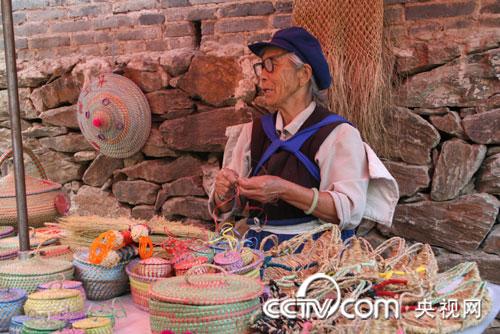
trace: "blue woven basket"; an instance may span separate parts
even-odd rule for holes
[[[0,332],[7,331],[9,330],[10,322],[12,317],[18,315],[22,314],[22,308],[27,296],[26,291],[21,289],[15,288],[9,288],[5,289],[0,289]]]
[[[115,267],[109,268],[93,264],[88,261],[88,252],[78,252],[74,254],[74,259],[73,263],[75,270],[75,279],[82,281],[88,300],[105,300],[117,297],[129,291],[129,281],[125,269],[126,265],[130,262],[130,259],[118,263]]]

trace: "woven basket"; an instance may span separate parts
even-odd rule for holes
[[[160,280],[152,284],[150,288],[150,319],[152,333],[159,334],[166,329],[178,333],[189,331],[196,333],[245,333],[249,328],[249,321],[252,315],[260,311],[259,297],[262,293],[264,287],[256,280],[243,276],[228,274],[201,274],[191,275],[199,269],[194,267],[182,277],[173,277]],[[221,268],[211,265],[203,265],[207,267]]]
[[[35,317],[39,316],[48,317],[57,316],[66,313],[79,313],[83,312],[84,305],[84,301],[79,291],[72,289],[66,289],[52,288],[30,294],[24,306],[25,314]]]
[[[111,320],[103,317],[93,317],[85,319],[73,323],[73,328],[77,329],[81,329],[85,331],[85,334],[112,334],[113,332]]]
[[[24,322],[31,319],[30,317],[23,315],[16,315],[18,316],[13,316],[10,322],[9,333],[10,334],[21,334],[23,325]]]
[[[78,281],[70,280],[57,280],[59,281],[54,281],[41,284],[38,286],[38,290],[41,291],[46,290],[51,288],[55,288],[70,289],[74,290],[79,291],[84,301],[85,301],[86,297],[82,282]]]
[[[19,289],[0,289],[0,332],[7,331],[9,330],[11,319],[14,316],[20,315],[22,312],[22,306],[26,299],[26,291]]]
[[[73,279],[73,267],[70,262],[59,260],[43,259],[38,256],[34,256],[25,260],[15,259],[17,260],[6,261],[0,265],[0,287],[9,288],[20,288],[24,290],[28,293],[34,292],[40,284],[60,279],[63,275],[65,279]]]
[[[131,261],[129,260],[123,261],[114,267],[108,268],[93,264],[88,261],[88,252],[82,251],[74,254],[74,259],[73,263],[75,268],[75,279],[82,281],[88,300],[105,300],[120,296],[128,291],[129,286],[128,277],[125,270],[125,266]]]
[[[32,319],[24,322],[21,334],[47,334],[64,328],[66,324],[64,321],[48,319]]]
[[[214,257],[214,264],[219,266],[223,268],[227,271],[236,271],[242,268],[243,266],[243,260],[239,251],[233,250],[235,251],[230,251],[219,253]]]
[[[28,222],[30,226],[40,226],[44,223],[53,221],[59,214],[56,204],[57,200],[60,213],[65,213],[69,208],[69,202],[64,194],[61,190],[62,186],[55,182],[49,181],[39,160],[30,149],[25,147],[24,150],[33,161],[43,179],[38,179],[28,175],[25,176],[26,190],[26,199],[28,215]],[[12,173],[0,179],[0,225],[17,225],[17,208],[14,176]],[[0,166],[13,155],[13,151],[8,149],[0,158]]]
[[[147,259],[142,260],[137,263],[134,272],[141,276],[153,278],[159,278],[172,276],[172,271],[173,273],[171,262],[161,258],[152,257]]]
[[[15,234],[15,230],[13,226],[0,226],[0,238],[3,238],[11,236]]]
[[[251,261],[246,265],[238,269],[233,270],[228,272],[232,274],[244,275],[248,277],[260,278],[260,269],[263,263],[264,259],[264,255],[262,251],[252,249],[252,250],[248,253],[252,255],[252,257]]]
[[[41,257],[43,258],[47,258],[63,260],[72,262],[73,258],[73,252],[68,245],[56,245],[54,246],[49,246],[40,248],[39,252]]]
[[[147,311],[149,310],[149,289],[151,284],[162,278],[160,277],[154,277],[142,275],[140,273],[141,269],[140,262],[135,260],[130,263],[126,266],[126,271],[129,277],[131,290],[132,300],[137,307],[142,310]]]

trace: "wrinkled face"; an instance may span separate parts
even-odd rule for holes
[[[281,56],[289,52],[279,48],[266,48],[261,57],[263,62],[270,58],[274,66],[272,72],[268,72],[265,68],[263,68],[260,76],[259,85],[263,93],[264,99],[264,103],[269,106],[277,108],[284,105],[285,102],[300,88],[297,74],[297,70],[295,66],[287,56]]]

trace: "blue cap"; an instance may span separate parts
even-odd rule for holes
[[[258,42],[248,46],[251,51],[258,56],[262,55],[264,49],[271,46],[274,46],[296,54],[303,62],[311,66],[315,80],[320,90],[328,88],[332,82],[327,61],[322,51],[319,41],[305,29],[300,27],[291,27],[277,31],[273,36],[270,42]]]

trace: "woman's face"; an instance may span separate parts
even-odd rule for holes
[[[288,56],[281,56],[289,52],[282,49],[276,48],[266,48],[261,57],[263,61],[269,58],[273,61],[273,71],[269,72],[263,67],[259,83],[261,89],[264,95],[264,102],[267,106],[278,108],[284,104],[300,87],[297,75],[297,69]]]

